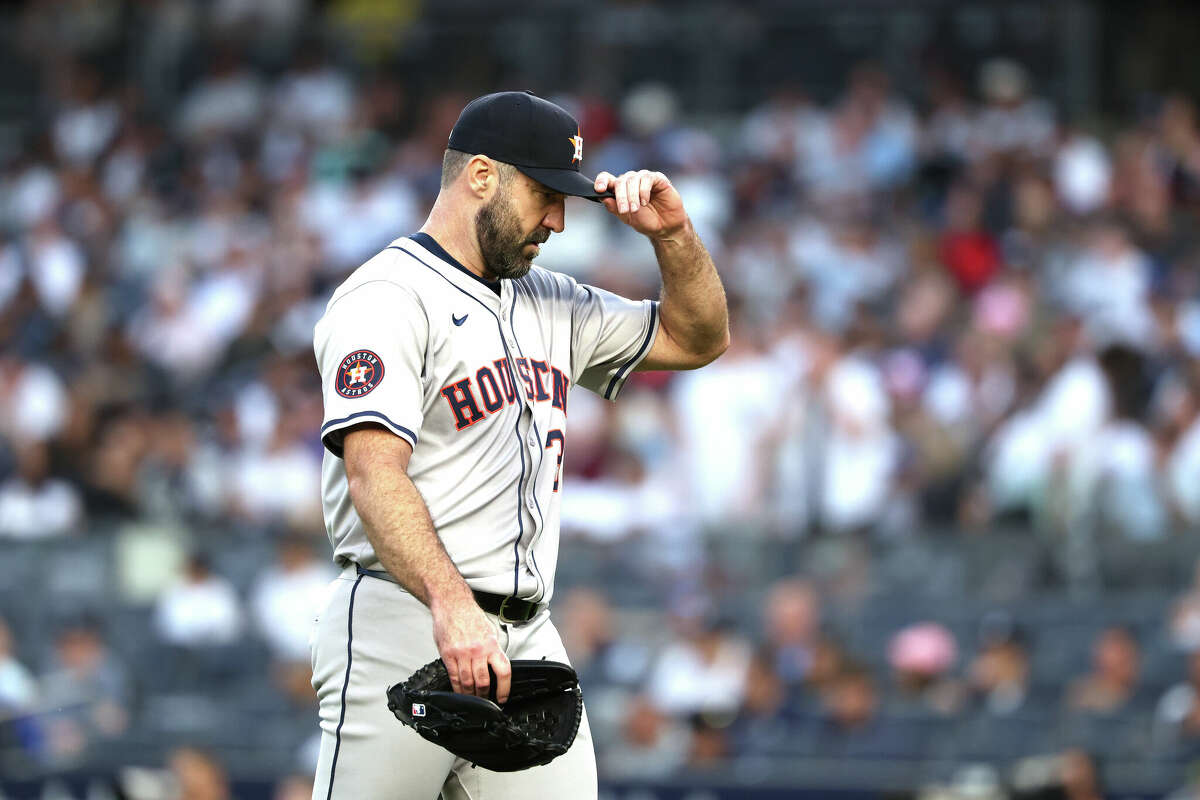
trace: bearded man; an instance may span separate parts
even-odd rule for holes
[[[559,517],[569,389],[576,383],[612,401],[632,370],[694,369],[713,361],[729,344],[726,302],[718,274],[668,178],[648,170],[588,178],[580,173],[584,140],[575,119],[561,107],[525,92],[505,92],[476,99],[465,108],[450,135],[439,195],[421,231],[397,240],[354,272],[335,292],[313,334],[324,394],[323,506],[334,560],[342,568],[317,622],[313,643],[314,682],[320,701],[322,740],[313,800],[357,800],[597,797],[596,765],[586,714],[571,749],[551,763],[514,773],[477,769],[397,722],[384,700],[386,688],[437,657],[445,663],[454,691],[507,701],[513,659],[569,661],[548,613],[558,555]],[[630,300],[532,264],[542,243],[565,226],[565,195],[588,197],[650,240],[660,268],[663,287],[660,300]]]

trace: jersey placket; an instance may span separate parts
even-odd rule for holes
[[[526,453],[528,468],[520,491],[521,501],[519,510],[529,524],[522,526],[523,535],[517,545],[518,557],[526,573],[535,577],[539,594],[543,592],[543,580],[531,558],[532,543],[538,538],[544,525],[544,520],[536,498],[536,490],[543,460],[542,444],[539,440],[534,415],[534,398],[528,396],[515,359],[522,357],[524,350],[516,333],[514,320],[519,312],[518,298],[511,281],[503,281],[500,295],[500,324],[506,352],[521,401],[521,411],[517,428],[520,443]]]

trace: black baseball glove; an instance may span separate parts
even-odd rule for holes
[[[582,699],[575,671],[568,664],[543,660],[516,660],[511,662],[512,674],[509,698],[502,707],[495,702],[495,676],[491,683],[491,699],[454,693],[444,663],[439,659],[424,666],[403,682],[387,689],[388,707],[401,722],[411,727],[423,737],[478,766],[494,771],[509,772],[546,764],[567,751],[575,739],[582,717]]]

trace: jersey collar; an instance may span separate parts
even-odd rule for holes
[[[430,235],[421,231],[408,235],[408,238],[418,243],[437,258],[459,270],[497,295],[501,295],[501,281],[488,281],[471,271],[452,256]]]

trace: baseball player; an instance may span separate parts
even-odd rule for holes
[[[421,231],[395,241],[355,271],[333,294],[313,336],[324,392],[322,497],[327,530],[341,574],[331,587],[313,638],[313,683],[319,695],[322,736],[313,800],[361,800],[597,797],[596,763],[586,717],[570,751],[546,766],[506,774],[472,767],[398,723],[385,704],[385,688],[440,655],[456,691],[486,696],[493,682],[501,705],[509,694],[510,658],[568,660],[549,615],[558,552],[560,503],[570,390],[575,384],[614,400],[632,370],[697,369],[723,353],[729,339],[725,295],[712,260],[691,225],[678,193],[661,173],[644,171],[588,178],[580,173],[584,142],[574,117],[560,107],[526,92],[503,92],[468,103],[450,134],[439,195]],[[660,301],[631,301],[532,264],[541,243],[564,228],[564,195],[591,198],[651,241],[663,277]]]

